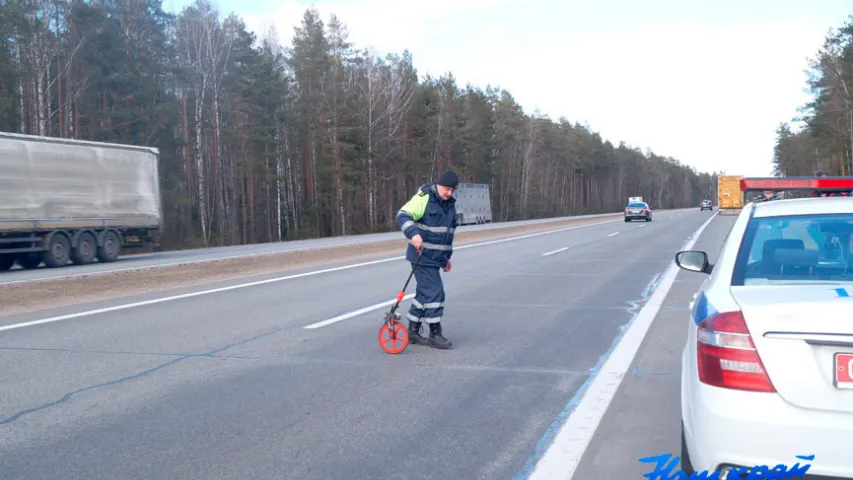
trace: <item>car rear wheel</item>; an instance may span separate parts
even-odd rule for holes
[[[681,443],[680,466],[681,470],[689,476],[695,472],[692,466],[687,447],[686,443],[686,439],[684,431],[684,426],[682,421],[681,428]]]

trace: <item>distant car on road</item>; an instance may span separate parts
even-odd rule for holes
[[[711,201],[707,199],[703,200],[700,205],[700,211],[708,210],[712,212],[713,208]]]
[[[831,478],[853,478],[853,463],[847,446],[853,433],[853,322],[849,319],[853,300],[853,198],[797,198],[748,204],[742,209],[713,266],[704,251],[683,251],[676,254],[676,264],[686,270],[708,274],[691,305],[687,340],[682,352],[681,389],[681,468],[687,473],[778,465],[811,464],[807,474]],[[811,178],[743,178],[742,191],[780,190],[821,191],[843,187],[853,191],[853,177],[826,178],[824,183]],[[816,455],[812,461],[797,459],[796,455]]]
[[[645,202],[631,202],[626,206],[624,214],[625,222],[629,222],[635,219],[643,219],[648,222],[652,221],[652,213],[649,205]]]

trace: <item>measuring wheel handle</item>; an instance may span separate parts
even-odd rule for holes
[[[386,353],[393,354],[398,354],[405,350],[409,342],[409,337],[408,332],[404,325],[398,321],[400,317],[399,313],[387,312],[384,322],[378,333],[378,339],[380,346]]]

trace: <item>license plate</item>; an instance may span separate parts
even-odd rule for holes
[[[853,362],[853,354],[837,353],[835,355],[835,376],[834,380],[836,388],[849,389],[853,389]]]

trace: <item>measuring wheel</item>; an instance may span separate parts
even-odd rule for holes
[[[386,352],[390,354],[398,354],[405,350],[409,342],[409,336],[406,327],[401,323],[397,321],[398,317],[390,312],[386,315],[386,319],[379,331],[378,338],[381,348]]]

